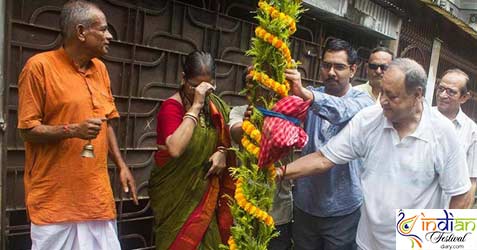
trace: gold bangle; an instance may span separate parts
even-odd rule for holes
[[[227,148],[223,146],[218,146],[217,149],[217,151],[224,153],[227,151]]]
[[[184,114],[183,120],[187,118],[191,119],[194,123],[196,126],[198,123],[197,117],[196,119],[194,116],[186,114],[185,116]]]
[[[194,117],[198,122],[198,115],[197,117],[194,113],[190,112],[188,112],[184,115],[187,116],[191,116]]]

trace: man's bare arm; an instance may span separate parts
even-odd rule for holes
[[[468,205],[468,200],[469,190],[468,192],[456,196],[452,196],[451,199],[449,207],[451,209],[466,209]]]
[[[96,118],[92,119],[89,119],[79,123],[60,125],[45,125],[41,124],[30,129],[20,129],[20,135],[24,140],[28,142],[39,143],[47,143],[56,142],[64,139],[73,138],[79,138],[87,140],[96,138],[96,137],[101,129],[101,124],[104,119],[100,118]]]
[[[335,164],[332,162],[321,153],[321,151],[317,151],[319,152],[312,153],[300,158],[293,162],[287,165],[286,169],[286,173],[284,173],[284,179],[295,179],[306,176],[317,174],[324,173],[331,169]]]
[[[135,180],[127,165],[121,155],[119,148],[114,130],[112,126],[112,121],[108,121],[107,135],[108,143],[108,147],[109,155],[119,170],[121,184],[125,193],[130,193],[131,197],[136,205],[138,205],[138,201]]]
[[[471,188],[468,194],[468,203],[467,208],[472,208],[475,202],[475,195],[477,187],[477,182],[476,180],[477,178],[470,178],[471,184]]]

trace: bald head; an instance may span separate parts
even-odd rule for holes
[[[96,16],[104,15],[97,5],[83,0],[69,0],[63,7],[60,16],[60,27],[62,35],[65,41],[69,40],[75,36],[76,28],[78,25],[82,25],[85,28],[89,28],[93,25],[96,20]]]
[[[389,68],[395,68],[403,72],[405,78],[404,83],[405,81],[405,88],[407,93],[410,93],[420,87],[423,91],[423,96],[425,93],[427,80],[427,76],[425,70],[420,64],[413,60],[408,58],[398,58],[393,60],[389,66]]]

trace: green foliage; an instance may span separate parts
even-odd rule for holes
[[[242,186],[243,192],[247,200],[264,211],[270,212],[272,206],[276,188],[275,181],[268,175],[270,174],[266,168],[260,168],[257,164],[258,160],[255,156],[244,149],[240,149],[236,148],[235,150],[241,166],[231,169],[232,176],[236,179],[241,178],[243,181]],[[274,227],[269,227],[263,222],[250,215],[236,204],[235,200],[230,197],[231,210],[234,218],[234,225],[231,230],[233,238],[239,250],[266,250],[269,241],[278,235]],[[279,50],[258,38],[252,38],[252,47],[247,51],[247,55],[253,57],[253,66],[255,70],[265,72],[271,77],[282,84],[285,79],[284,73],[286,66],[286,62],[284,57]],[[272,18],[265,11],[258,9],[255,17],[261,27],[279,38],[288,46],[291,33],[289,26],[281,20]],[[278,10],[297,20],[300,15],[304,10],[301,5],[301,1],[293,0],[272,0],[266,2]],[[261,102],[267,109],[271,109],[276,101],[280,98],[276,93],[269,96],[260,96],[256,88],[261,88],[256,81],[254,86],[242,92],[250,96],[252,106]],[[262,130],[263,120],[263,116],[255,107],[250,120],[259,130]],[[229,247],[221,245],[221,249],[229,249]]]

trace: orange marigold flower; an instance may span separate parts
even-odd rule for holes
[[[267,32],[263,37],[263,40],[268,41],[268,39],[271,35],[271,34]]]
[[[268,43],[272,44],[274,38],[276,38],[274,35],[270,34],[271,35],[267,38],[269,39],[266,39]]]
[[[265,223],[270,226],[274,226],[273,225],[274,222],[272,217],[270,216],[269,216],[265,219]]]

